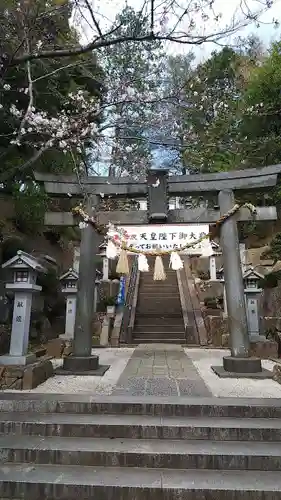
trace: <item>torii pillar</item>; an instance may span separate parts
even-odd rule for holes
[[[243,280],[236,217],[232,216],[223,223],[220,229],[220,244],[222,249],[225,285],[227,307],[228,313],[228,321],[231,349],[231,356],[227,356],[223,358],[223,367],[212,367],[213,371],[221,377],[246,378],[272,378],[272,373],[262,369],[260,358],[250,357],[250,337],[249,339]],[[235,203],[234,194],[232,190],[224,190],[219,192],[218,197],[221,215],[226,213],[234,207]]]
[[[66,374],[93,375],[103,375],[109,367],[99,365],[99,356],[92,355],[93,318],[94,310],[94,300],[96,273],[96,257],[98,253],[100,238],[98,234],[89,223],[87,226],[81,230],[81,237],[80,256],[76,311],[73,345],[73,354],[64,358],[62,371]],[[86,210],[89,215],[93,215],[98,204],[98,197],[92,194],[88,199]]]

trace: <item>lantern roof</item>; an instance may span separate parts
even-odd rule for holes
[[[260,274],[262,273],[257,272],[253,266],[250,266],[245,272],[243,275],[243,279],[252,279],[259,280],[264,278],[264,275]]]
[[[3,264],[2,263],[2,268],[11,269],[31,269],[38,272],[46,273],[47,271],[45,267],[33,256],[21,250],[18,250],[17,254]]]
[[[60,278],[59,277],[60,281],[65,280],[78,280],[79,275],[78,274],[76,271],[71,268],[69,268],[67,272],[65,272]]]

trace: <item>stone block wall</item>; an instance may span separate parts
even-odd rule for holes
[[[251,356],[260,357],[258,358],[265,359],[274,359],[278,358],[278,343],[272,340],[266,340],[264,341],[256,342],[252,342],[250,346],[250,352]]]
[[[264,290],[261,295],[260,300],[261,315],[264,317],[281,317],[281,283],[279,283],[277,287],[269,289]]]
[[[208,272],[210,267],[210,265],[209,258],[203,258],[192,256],[190,259],[190,263],[191,269],[195,276],[199,274],[197,273],[204,272]],[[222,262],[222,258],[223,257],[220,256],[216,257],[216,259],[217,271],[223,265]]]
[[[229,347],[230,340],[228,330],[228,319],[221,316],[205,316],[205,323],[207,331],[208,339],[208,344],[217,347]],[[263,340],[256,342],[251,342],[250,347],[250,355],[258,357],[262,359],[276,359],[278,356],[278,344],[273,340],[268,339],[263,341]]]
[[[208,344],[217,347],[228,347],[228,336],[229,338],[228,329],[228,324],[227,320],[221,316],[216,316],[206,315],[204,319],[207,332],[207,340]]]
[[[53,375],[53,366],[51,361],[47,358],[41,359],[32,364],[25,366],[7,366],[0,368],[0,390],[10,389],[19,390],[27,390],[32,389],[36,387],[44,382]]]
[[[208,297],[216,297],[223,296],[223,292],[224,288],[222,283],[218,282],[205,281],[207,282],[198,283],[196,284],[196,288],[200,302],[204,302],[204,299]]]

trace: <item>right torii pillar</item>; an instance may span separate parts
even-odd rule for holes
[[[228,323],[230,338],[231,355],[223,357],[223,367],[212,367],[213,371],[221,377],[230,378],[272,378],[272,373],[262,369],[260,358],[250,357],[250,338],[249,338],[242,271],[236,217],[232,216],[223,223],[220,229],[220,241],[223,257],[224,276],[228,316]],[[220,213],[224,214],[231,210],[235,204],[235,198],[232,190],[224,190],[219,193],[218,197],[220,209]]]

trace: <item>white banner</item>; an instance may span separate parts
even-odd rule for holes
[[[200,237],[209,233],[209,225],[169,225],[154,225],[132,226],[121,226],[129,234],[128,245],[141,250],[152,250],[156,249],[167,250],[171,250],[178,247],[182,247],[188,243],[191,243],[199,239]],[[196,245],[184,251],[184,253],[191,254],[197,254],[202,252],[202,245],[205,249],[211,245],[208,238],[203,244]]]

